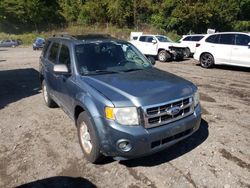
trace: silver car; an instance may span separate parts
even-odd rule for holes
[[[13,47],[13,48],[17,46],[18,46],[18,42],[16,40],[12,40],[8,39],[6,40],[1,40],[0,43],[0,47]]]

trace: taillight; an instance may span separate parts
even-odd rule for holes
[[[201,45],[198,43],[196,43],[196,47],[199,47]]]

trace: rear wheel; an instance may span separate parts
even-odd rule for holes
[[[210,68],[214,66],[214,57],[209,53],[203,53],[200,58],[200,63],[203,68]]]
[[[81,112],[79,116],[78,115],[77,124],[78,136],[80,144],[81,147],[84,154],[88,161],[89,161],[92,163],[98,163],[98,162],[101,158],[100,148],[100,144],[97,134],[89,117],[87,113],[85,112]]]
[[[161,62],[165,62],[171,59],[171,55],[165,50],[160,50],[158,53],[158,60]]]
[[[50,107],[51,108],[56,107],[57,105],[50,96],[47,86],[45,80],[43,80],[42,83],[42,90],[43,96],[46,106]]]

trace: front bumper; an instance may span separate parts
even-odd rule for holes
[[[183,59],[185,55],[184,52],[185,49],[175,48],[171,48],[170,52],[174,60]]]
[[[112,121],[107,121],[106,119],[98,118],[94,119],[98,132],[101,144],[101,151],[104,155],[109,156],[116,157],[124,159],[128,159],[135,158],[151,154],[162,150],[180,141],[193,134],[199,128],[201,120],[201,108],[199,104],[195,109],[194,113],[184,118],[174,122],[164,125],[150,129],[146,129],[141,126],[128,126],[120,125]],[[117,141],[121,139],[126,140],[131,144],[132,148],[130,151],[125,152],[119,149],[117,145]]]

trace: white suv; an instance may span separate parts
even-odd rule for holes
[[[188,46],[188,47],[190,50],[192,56],[195,52],[196,50],[196,45],[203,37],[204,39],[205,34],[194,34],[192,35],[182,35],[184,36],[180,39],[180,43],[184,45]]]
[[[246,67],[250,67],[250,34],[237,32],[224,32],[222,33],[217,33],[208,35],[201,40],[197,45],[196,51],[194,55],[194,59],[200,61],[201,66],[205,68],[209,68],[216,64],[222,64],[229,65]]]
[[[173,42],[172,40],[165,36],[161,35],[150,35],[144,34],[146,35],[133,36],[132,39],[134,40],[128,41],[131,43],[139,49],[144,55],[148,56],[157,57],[158,61],[164,62],[168,61],[172,59],[177,60],[181,60],[185,57],[188,57],[190,54],[189,48],[186,46],[179,43]]]

